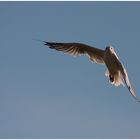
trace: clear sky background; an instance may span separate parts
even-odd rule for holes
[[[65,42],[79,42],[88,44],[99,48],[104,49],[106,45],[112,45],[115,49],[120,59],[125,66],[134,89],[140,98],[140,60],[139,56],[140,48],[140,2],[0,2],[0,91],[0,138],[140,138],[140,104],[133,99],[126,87],[121,86],[117,88],[111,85],[108,80],[104,75],[106,69],[104,66],[91,63],[86,56],[78,57],[75,58],[42,46],[44,44],[33,39],[39,39],[48,41]]]

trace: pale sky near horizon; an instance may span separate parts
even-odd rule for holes
[[[43,47],[43,43],[35,41],[34,39],[61,42],[79,42],[88,44],[99,48],[104,49],[106,45],[112,45],[115,49],[121,61],[127,69],[129,77],[136,94],[140,97],[140,73],[139,53],[140,51],[140,2],[4,2],[0,1],[0,63],[1,67],[0,72],[0,138],[61,138],[128,138],[140,138],[140,104],[133,99],[126,87],[121,86],[117,88],[111,85],[105,75],[106,68],[102,65],[92,64],[86,56],[76,57],[72,57],[45,47]]]

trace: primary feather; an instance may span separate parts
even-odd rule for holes
[[[94,47],[91,47],[85,44],[79,43],[59,43],[49,42],[45,42],[45,45],[49,46],[49,48],[54,49],[58,51],[62,51],[63,52],[71,55],[78,56],[85,54],[87,54],[89,56],[90,60],[96,63],[100,64],[104,64],[104,60],[103,58],[104,54],[104,50],[99,49]]]

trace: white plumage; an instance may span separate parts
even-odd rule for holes
[[[108,46],[103,50],[93,47],[90,46],[85,44],[79,43],[62,43],[50,42],[42,41],[46,44],[43,45],[47,45],[49,48],[54,49],[58,51],[61,51],[68,54],[76,56],[79,56],[83,54],[87,54],[89,58],[92,62],[94,62],[98,64],[105,64],[107,68],[107,70],[105,74],[109,79],[111,83],[112,84],[116,86],[123,85],[125,83],[132,96],[139,102],[140,102],[136,96],[135,92],[133,90],[129,80],[128,75],[126,70],[119,60],[119,59],[116,53],[115,52],[114,48],[112,46]]]

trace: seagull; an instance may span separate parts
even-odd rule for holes
[[[64,43],[50,42],[38,40],[39,41],[44,42],[44,45],[48,46],[51,49],[55,49],[55,50],[63,52],[70,55],[76,56],[80,56],[86,54],[92,62],[99,64],[103,64],[106,65],[107,69],[104,75],[108,77],[111,84],[117,87],[121,85],[125,86],[124,85],[124,82],[132,96],[136,99],[136,101],[140,102],[140,101],[137,97],[133,89],[132,88],[131,84],[129,80],[127,72],[125,68],[121,62],[120,61],[114,49],[110,44],[110,46],[106,46],[105,50],[104,50],[89,46],[89,45],[81,43]]]

